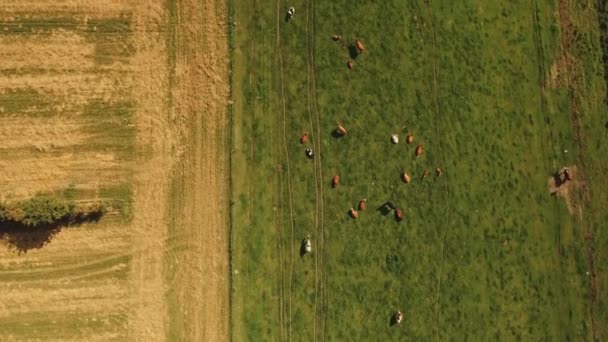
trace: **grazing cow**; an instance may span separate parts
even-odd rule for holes
[[[310,239],[310,235],[308,235],[306,239],[302,242],[304,242],[304,252],[306,253],[310,253],[312,251],[312,247]]]
[[[415,155],[418,156],[422,155],[423,153],[423,145],[421,144],[419,144],[416,149],[415,151]]]
[[[332,185],[335,189],[336,188],[339,186],[340,178],[338,175],[335,175],[332,179]]]
[[[428,175],[429,177],[429,173],[428,169],[425,169],[422,176],[423,179],[427,177]]]
[[[287,12],[287,20],[291,20],[293,17],[295,13],[295,9],[294,7],[290,7]]]
[[[358,209],[361,211],[365,210],[366,208],[366,199],[364,198],[362,199],[361,199],[358,205]]]
[[[391,137],[391,141],[393,144],[397,144],[399,141],[398,135],[396,134],[392,134]]]
[[[310,133],[306,132],[301,136],[300,141],[301,144],[306,144],[308,142],[309,134]]]
[[[402,221],[403,219],[403,213],[401,209],[396,209],[395,213],[395,217],[397,221]]]
[[[340,41],[342,40],[342,36],[337,34],[335,34],[332,36],[332,40],[336,41]]]
[[[437,176],[441,176],[442,175],[442,171],[438,166],[435,170],[435,172]]]
[[[395,323],[398,324],[402,322],[403,318],[403,314],[398,310],[394,317]]]
[[[314,153],[312,149],[311,148],[307,148],[305,151],[306,156],[310,159],[312,159],[314,157]]]
[[[343,136],[348,135],[348,131],[342,126],[340,125],[339,124],[336,130],[336,131],[338,134]]]
[[[414,137],[412,133],[409,133],[406,139],[406,141],[409,145],[410,144],[413,142]]]
[[[402,181],[406,183],[407,184],[409,184],[411,180],[410,176],[407,171],[404,171],[402,174]]]
[[[564,167],[563,170],[563,174],[566,181],[571,181],[572,179],[571,173],[569,171],[567,167]]]
[[[364,48],[363,44],[357,39],[355,39],[355,45],[359,53],[363,53],[365,49]]]
[[[358,212],[353,208],[351,207],[349,211],[350,216],[355,219],[357,219],[359,216]]]
[[[352,60],[350,60],[347,64],[348,68],[352,70],[354,68],[354,64]]]

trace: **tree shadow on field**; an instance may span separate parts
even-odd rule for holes
[[[40,249],[46,245],[64,228],[81,225],[85,223],[91,223],[98,222],[104,214],[102,211],[96,211],[85,214],[79,214],[61,219],[51,224],[40,225],[32,227],[19,222],[10,220],[0,221],[0,240],[19,253],[26,253],[32,249]]]

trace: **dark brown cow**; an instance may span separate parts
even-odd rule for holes
[[[362,199],[361,199],[358,205],[358,209],[362,211],[366,209],[366,199],[364,198]]]
[[[395,213],[395,217],[397,220],[398,221],[402,221],[403,219],[403,213],[401,209],[396,209]]]

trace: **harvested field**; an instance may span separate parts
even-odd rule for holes
[[[98,221],[22,233],[0,226],[0,289],[4,293],[0,306],[0,340],[114,340],[143,341],[184,339],[189,340],[224,340],[228,335],[228,113],[228,39],[225,25],[227,10],[223,2],[125,1],[8,1],[0,3],[0,137],[4,142],[0,148],[0,203],[24,200],[41,193],[82,202],[106,201],[115,208]]]

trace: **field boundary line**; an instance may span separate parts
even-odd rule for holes
[[[285,158],[288,200],[290,219],[291,237],[289,242],[291,246],[291,250],[289,280],[289,295],[288,299],[289,309],[288,340],[292,340],[291,335],[292,331],[291,327],[292,321],[292,307],[291,298],[295,252],[294,244],[295,234],[295,227],[293,205],[293,200],[291,180],[291,175],[289,157],[289,152],[287,146],[288,142],[287,137],[287,128],[286,123],[287,119],[286,114],[286,103],[284,79],[284,69],[280,38],[280,0],[276,0],[276,38],[277,60],[279,68],[282,109],[283,141],[283,150]]]

